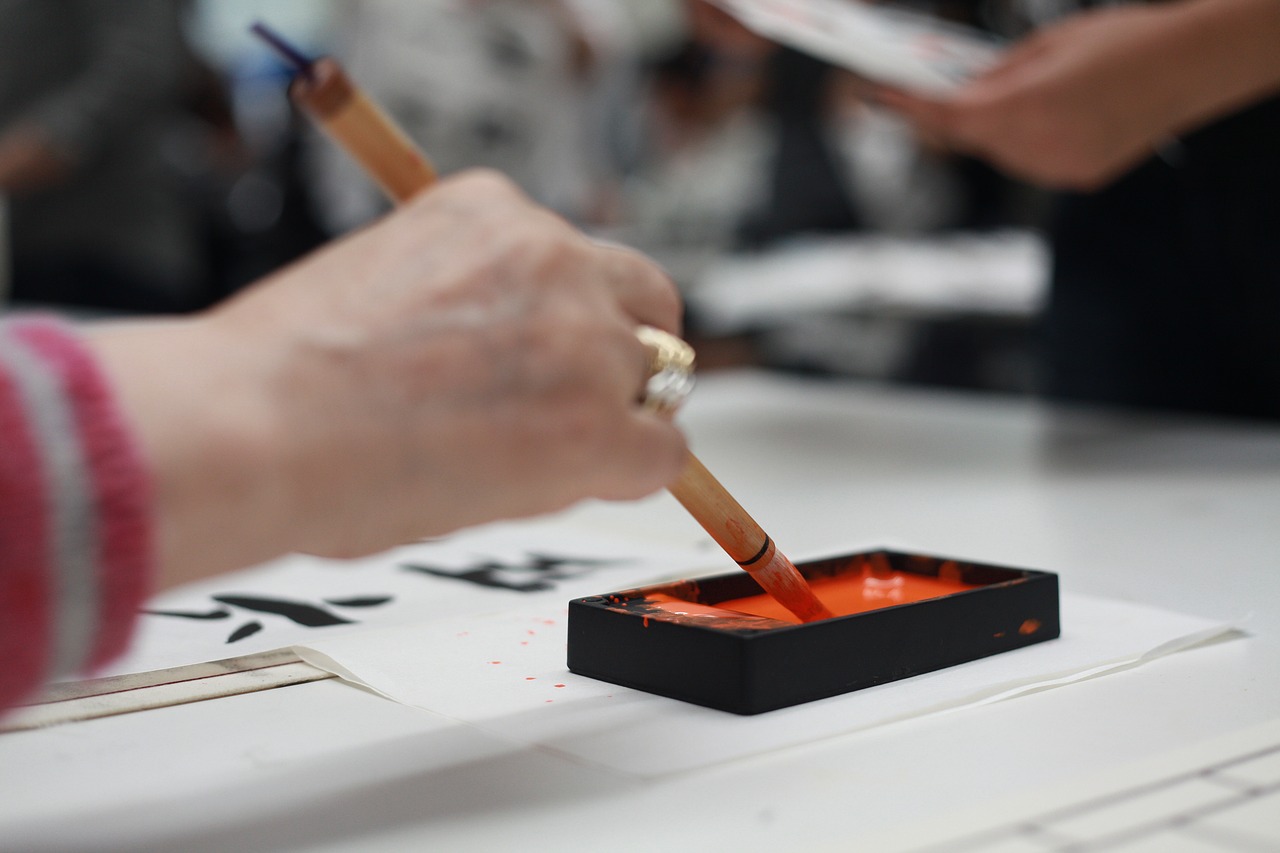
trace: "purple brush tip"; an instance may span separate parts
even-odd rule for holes
[[[278,34],[259,21],[254,23],[249,30],[259,37],[275,50],[280,56],[301,73],[309,77],[311,76],[313,61]]]

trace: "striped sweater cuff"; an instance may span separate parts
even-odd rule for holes
[[[138,607],[149,590],[153,567],[150,485],[143,459],[95,360],[69,324],[51,318],[31,317],[0,323],[0,659],[10,671],[0,675],[0,708],[49,678],[92,668],[119,654],[127,644]]]

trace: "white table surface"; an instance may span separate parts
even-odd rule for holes
[[[861,842],[961,810],[1099,772],[1280,716],[1280,427],[1056,409],[1030,402],[738,373],[705,376],[682,418],[698,455],[793,557],[808,557],[879,545],[1059,572],[1064,589],[1243,622],[1250,636],[1176,654],[1139,668],[1004,702],[902,722],[656,781],[641,781],[505,742],[466,726],[332,680],[0,737],[0,850],[128,849],[147,850],[859,849]],[[669,495],[633,504],[589,504],[571,512],[586,525],[688,539],[696,527]]]

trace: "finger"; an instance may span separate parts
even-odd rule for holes
[[[594,491],[596,497],[608,500],[626,500],[640,498],[667,487],[677,479],[682,470],[687,452],[687,442],[681,430],[668,419],[637,409],[623,423],[618,433],[610,461],[601,472],[603,476]]]
[[[616,244],[596,243],[596,247],[599,279],[611,292],[626,314],[639,323],[652,326],[677,335],[681,333],[683,306],[677,288],[668,275],[655,263],[638,252]]]
[[[586,473],[582,485],[591,496],[606,499],[631,499],[641,497],[666,486],[678,476],[686,447],[684,436],[672,423],[671,416],[645,408],[642,403],[648,381],[654,370],[653,349],[632,329],[610,329],[592,350],[593,355],[581,353],[579,357],[595,377],[591,384],[608,399],[590,406],[593,439],[576,443],[576,447],[587,455],[577,458],[571,467]]]
[[[942,99],[919,95],[902,90],[886,88],[877,91],[877,99],[881,104],[905,117],[921,132],[949,138],[952,132],[953,112],[950,99]]]
[[[1001,80],[1011,75],[1019,73],[1029,64],[1037,61],[1053,48],[1053,41],[1038,32],[1017,43],[1002,55],[999,62],[973,79],[969,85],[988,83]]]

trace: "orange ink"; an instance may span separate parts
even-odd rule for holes
[[[1030,635],[1038,631],[1041,627],[1040,621],[1035,619],[1026,619],[1020,626],[1018,630],[1020,634],[1025,636]]]
[[[940,597],[974,588],[978,585],[961,582],[957,579],[937,577],[893,570],[886,565],[872,567],[871,572],[854,572],[839,576],[813,579],[809,582],[816,595],[837,617],[892,606]],[[716,608],[797,624],[801,621],[769,595],[761,594],[718,602]]]
[[[962,578],[962,570],[956,562],[948,560],[943,562],[939,567],[937,575],[939,579],[948,581],[961,582]]]
[[[834,615],[817,597],[806,579],[786,556],[767,540],[766,553],[772,550],[772,556],[760,566],[743,566],[769,595],[774,600],[801,621],[808,622],[828,618]]]

